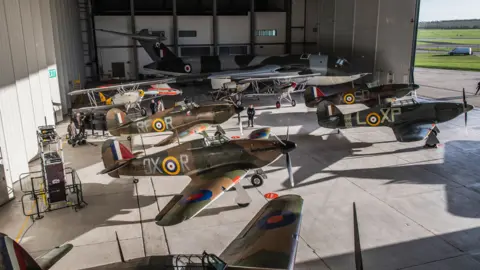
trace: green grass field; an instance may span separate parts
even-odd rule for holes
[[[441,39],[471,38],[475,38],[480,39],[480,29],[419,29],[418,32],[418,39],[438,38]]]
[[[417,39],[420,40],[416,43],[418,44],[421,43],[421,45],[428,45],[440,43],[456,44],[465,45],[480,45],[480,39],[439,39],[425,40]]]
[[[416,67],[435,68],[441,69],[464,70],[480,71],[480,57],[476,56],[451,56],[438,54],[416,53],[415,65]]]

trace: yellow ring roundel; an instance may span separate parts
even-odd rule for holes
[[[169,156],[165,158],[162,163],[162,168],[164,172],[170,175],[175,175],[179,174],[181,167],[180,169],[180,165],[177,159],[176,158],[172,156]]]
[[[344,103],[349,104],[353,104],[355,101],[355,97],[352,93],[349,93],[345,94],[343,99],[344,101]]]
[[[380,118],[379,114],[375,112],[371,112],[371,113],[367,115],[366,120],[367,124],[370,126],[374,127],[379,125],[380,123]]]
[[[165,131],[166,127],[166,125],[163,119],[159,118],[157,119],[155,119],[152,123],[152,128],[157,132],[161,132]]]

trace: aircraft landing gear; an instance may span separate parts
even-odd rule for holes
[[[276,107],[278,110],[281,106],[281,105],[280,101],[277,101],[276,103]]]
[[[292,99],[291,104],[294,108],[296,105],[296,101],[294,100],[293,101]]]
[[[141,108],[141,114],[142,116],[146,116],[147,114],[147,112],[145,108]]]
[[[137,184],[139,181],[139,179],[134,178],[133,181],[133,183]]]
[[[259,187],[263,185],[264,181],[267,177],[263,170],[259,169],[257,170],[255,170],[255,171],[250,180],[251,180],[251,184],[255,187]]]

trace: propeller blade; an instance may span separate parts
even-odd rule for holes
[[[287,169],[288,171],[290,182],[292,189],[294,186],[294,180],[292,170],[291,161],[289,153],[287,153],[286,156]]]
[[[287,129],[286,140],[289,140],[289,126],[287,126]]]

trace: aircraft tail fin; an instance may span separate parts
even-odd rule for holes
[[[165,44],[161,43],[160,42],[159,49],[160,47],[160,52],[159,56],[161,60],[169,60],[176,59],[179,57],[173,53]]]
[[[107,113],[106,118],[107,124],[107,128],[112,136],[119,136],[120,133],[117,128],[133,121],[126,115],[126,113],[121,110],[117,108],[111,108]]]
[[[233,241],[227,247],[219,257],[230,266],[245,267],[268,269],[293,269],[295,260],[300,228],[303,205],[303,200],[301,196],[297,195],[284,195],[270,201],[261,209]]]
[[[304,92],[304,98],[306,106],[312,108],[322,100],[325,98],[325,94],[323,93],[321,89],[315,86],[309,86]]]
[[[129,164],[129,161],[135,158],[135,155],[125,146],[116,140],[109,139],[103,143],[102,148],[102,160],[104,164],[105,169],[100,172],[100,174],[107,174],[112,177],[119,178],[118,170],[124,167]]]
[[[136,34],[132,34],[113,31],[101,29],[96,30],[99,31],[113,34],[123,36],[129,37],[139,42],[141,46],[142,46],[153,61],[157,61],[161,60],[160,55],[159,49],[161,45],[161,41],[166,37],[151,35],[147,29],[143,29]]]
[[[330,128],[344,127],[344,115],[336,105],[330,101],[326,100],[323,100],[317,104],[317,117],[318,123],[321,127]]]
[[[43,255],[36,260],[25,250],[15,241],[8,236],[0,232],[0,269],[23,269],[42,270],[49,269],[72,249],[74,245],[68,244],[64,245],[53,249],[47,253]]]

